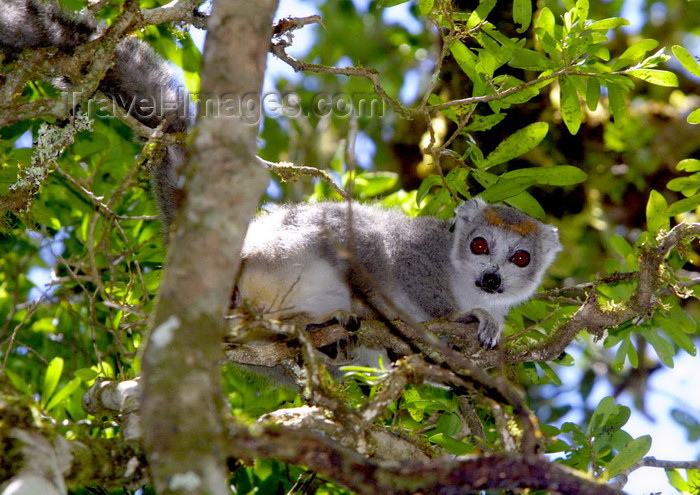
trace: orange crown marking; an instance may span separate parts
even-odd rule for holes
[[[510,219],[506,219],[501,216],[495,208],[488,208],[484,210],[484,217],[487,222],[492,225],[510,230],[522,236],[525,236],[536,232],[538,229],[537,223],[531,219],[526,218],[521,221],[510,222]]]

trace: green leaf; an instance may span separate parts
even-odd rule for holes
[[[483,0],[479,2],[479,6],[472,13],[468,19],[466,29],[471,29],[486,21],[487,16],[496,5],[496,0]]]
[[[89,382],[97,378],[98,374],[95,370],[88,368],[82,368],[75,371],[74,374],[75,376],[84,382]]]
[[[450,187],[463,197],[468,198],[471,196],[467,180],[470,174],[470,170],[460,167],[455,167],[445,176],[445,180]]]
[[[516,208],[531,216],[540,220],[544,220],[546,214],[543,208],[533,196],[527,192],[523,192],[505,200],[507,204]]]
[[[687,212],[695,210],[698,205],[700,205],[700,194],[687,198],[675,202],[670,205],[667,210],[667,214],[669,217],[681,214]]]
[[[670,412],[673,419],[687,430],[689,442],[695,442],[700,439],[700,424],[697,419],[684,411],[678,409],[674,409]]]
[[[542,32],[547,34],[554,38],[555,30],[555,18],[553,13],[548,7],[544,7],[540,12],[538,17],[535,23],[535,27],[542,30]]]
[[[601,45],[588,45],[588,52],[592,57],[596,57],[602,60],[607,62],[610,58],[610,52],[605,46]]]
[[[544,122],[537,122],[517,131],[499,144],[494,151],[491,152],[480,165],[480,168],[486,169],[522,155],[534,149],[544,138],[548,131],[548,124]]]
[[[538,184],[556,186],[565,186],[577,184],[585,181],[588,177],[586,173],[577,167],[569,165],[560,165],[556,166],[524,168],[508,172],[503,175],[503,179],[528,178],[532,179]]]
[[[613,359],[611,363],[611,366],[614,371],[618,372],[622,371],[626,359],[629,353],[629,349],[631,345],[629,338],[624,338],[621,342]]]
[[[609,18],[594,22],[587,26],[586,25],[586,29],[593,30],[602,30],[606,31],[610,29],[615,29],[619,27],[629,25],[629,21],[623,18],[613,17],[615,18]]]
[[[545,7],[540,12],[535,22],[535,31],[543,48],[549,56],[556,60],[562,58],[561,47],[560,47],[555,36],[555,18],[552,12],[549,8]]]
[[[373,197],[387,192],[395,187],[398,181],[398,175],[393,172],[366,172],[359,175],[355,178],[354,186],[356,194],[361,197]],[[348,175],[347,180],[350,174],[345,174]]]
[[[662,230],[669,230],[670,226],[669,216],[667,212],[668,205],[663,195],[657,191],[652,190],[646,207],[646,212],[647,228],[650,232],[657,233]]]
[[[682,171],[691,172],[695,172],[700,171],[700,159],[695,159],[689,158],[680,161],[677,165],[677,169]]]
[[[583,22],[587,20],[589,9],[589,0],[577,0],[575,7],[578,19]]]
[[[410,0],[378,0],[377,5],[381,8],[386,8],[391,7],[405,3]]]
[[[550,62],[547,57],[540,53],[532,50],[521,48],[516,48],[514,51],[514,55],[508,64],[512,67],[528,70],[537,70],[542,71],[550,68]]]
[[[694,195],[700,190],[700,174],[696,173],[688,177],[678,177],[671,180],[667,183],[667,188],[670,190],[682,192],[686,197]]]
[[[628,47],[618,59],[613,63],[612,70],[614,72],[628,66],[640,62],[644,56],[648,51],[652,50],[658,46],[659,42],[653,39],[645,39],[637,42]]]
[[[626,118],[626,108],[623,89],[620,86],[608,84],[608,95],[609,107],[614,119],[615,123],[620,123]]]
[[[450,45],[450,50],[462,71],[474,82],[480,81],[480,78],[476,70],[476,65],[478,60],[475,54],[460,41],[456,41]]]
[[[517,31],[518,33],[522,33],[526,31],[530,25],[532,16],[532,4],[531,0],[514,0],[513,5],[513,21],[522,26]]]
[[[422,15],[426,15],[430,13],[432,11],[434,3],[434,0],[419,0],[418,3],[418,9],[420,14]]]
[[[651,435],[644,435],[632,441],[622,450],[608,463],[605,476],[609,479],[614,477],[628,469],[642,459],[647,453],[651,446]]]
[[[651,84],[668,87],[677,87],[678,85],[677,75],[672,72],[663,70],[651,69],[632,69],[625,72],[626,73],[643,80]]]
[[[451,454],[456,455],[463,455],[468,454],[474,451],[474,446],[453,438],[443,433],[439,433],[428,438],[430,441],[442,447]]]
[[[605,425],[610,417],[619,411],[619,406],[616,405],[613,397],[605,397],[600,402],[591,416],[591,418],[587,430],[587,434],[591,435],[598,429]]]
[[[45,407],[47,411],[51,410],[62,402],[70,397],[80,386],[82,382],[79,378],[74,378],[54,394],[51,399]]]
[[[613,235],[610,239],[611,245],[617,254],[624,258],[633,253],[633,249],[629,242],[621,236],[617,235]]]
[[[506,113],[497,113],[490,115],[485,116],[477,115],[473,116],[470,123],[463,129],[463,132],[472,132],[488,130],[490,129],[499,123],[506,117]]]
[[[497,67],[498,63],[495,57],[489,51],[485,50],[481,50],[478,57],[478,61],[475,67],[476,71],[480,74],[484,74],[490,78],[492,77]]]
[[[561,112],[564,123],[571,134],[574,135],[578,132],[581,124],[581,107],[576,89],[573,80],[568,76],[559,77],[560,91],[561,96],[560,100]]]
[[[418,190],[416,197],[416,204],[420,206],[420,205],[425,198],[430,192],[431,188],[435,186],[442,183],[441,177],[437,175],[433,175],[426,177],[422,182]]]
[[[685,494],[686,493],[691,493],[691,489],[693,488],[681,475],[678,470],[672,469],[666,469],[666,474],[670,484],[680,492]]]
[[[687,118],[687,122],[691,124],[700,124],[700,108],[694,110],[689,114]]]
[[[670,315],[667,316],[661,316],[654,319],[661,327],[666,335],[678,346],[692,356],[696,356],[696,347],[691,337],[680,329],[678,324],[674,318]]]
[[[587,81],[586,92],[586,100],[587,106],[590,111],[595,111],[599,102],[601,94],[600,83],[598,79],[594,77],[589,77]]]
[[[700,77],[700,65],[696,59],[683,47],[679,45],[674,45],[671,49],[673,53],[679,61],[684,68],[689,72],[694,75]]]
[[[492,203],[499,202],[517,195],[536,183],[534,179],[526,177],[521,177],[519,178],[501,180],[478,195],[481,198],[488,203]]]
[[[547,378],[553,383],[561,387],[562,383],[556,372],[551,368],[550,365],[543,361],[536,363],[538,367],[542,370]]]
[[[660,336],[655,329],[652,329],[647,327],[641,329],[641,333],[648,342],[649,342],[656,352],[661,361],[670,368],[674,367],[673,359],[675,352],[674,346],[668,341]]]
[[[43,385],[41,391],[41,403],[42,407],[45,407],[56,388],[63,370],[64,364],[64,360],[58,356],[52,359],[47,368],[44,376]]]

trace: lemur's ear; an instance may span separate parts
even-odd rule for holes
[[[560,241],[559,236],[558,229],[552,225],[542,224],[539,229],[540,241],[540,248],[542,260],[545,266],[549,266],[554,260],[559,252],[562,251],[563,247]]]
[[[488,206],[484,200],[478,197],[472,199],[467,201],[458,207],[455,212],[455,217],[461,219],[465,221],[470,221],[474,219],[484,208]]]

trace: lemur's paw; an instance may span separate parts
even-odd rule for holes
[[[467,324],[479,321],[477,337],[482,347],[486,349],[494,349],[498,344],[502,331],[501,323],[486,310],[481,308],[477,308],[467,313],[458,316],[454,321]]]
[[[349,334],[346,338],[342,338],[334,342],[318,347],[318,351],[326,355],[329,359],[328,363],[334,365],[338,366],[351,363],[357,359],[360,350],[358,340],[355,334]]]

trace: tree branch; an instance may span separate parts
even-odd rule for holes
[[[141,409],[144,445],[157,493],[225,495],[229,493],[222,435],[224,407],[221,399],[219,366],[225,322],[222,316],[229,305],[245,232],[268,181],[268,174],[255,161],[257,126],[246,122],[244,115],[231,115],[227,108],[231,98],[260,98],[272,20],[277,4],[275,0],[262,0],[254,3],[214,1],[205,48],[202,77],[202,93],[212,98],[207,103],[216,105],[213,112],[200,112],[194,134],[193,149],[187,166],[186,199],[175,223],[156,307],[152,316],[148,341],[143,355]]]

